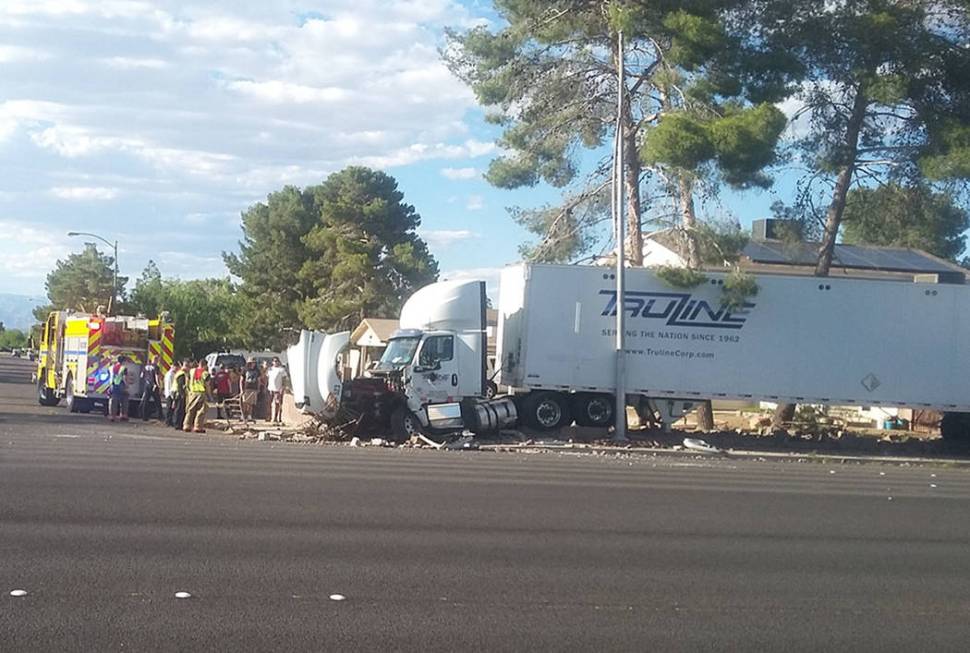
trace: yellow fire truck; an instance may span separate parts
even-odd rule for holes
[[[119,355],[126,355],[128,378],[135,380],[132,387],[132,399],[139,389],[137,383],[142,367],[150,356],[158,356],[161,372],[166,373],[173,363],[174,341],[174,325],[165,313],[155,319],[126,316],[108,316],[67,311],[56,311],[50,313],[43,327],[38,355],[37,381],[39,403],[46,406],[56,406],[63,398],[71,412],[89,412],[95,407],[106,408],[111,378],[111,368]]]

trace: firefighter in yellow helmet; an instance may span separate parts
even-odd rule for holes
[[[207,409],[207,401],[212,397],[211,378],[207,363],[204,359],[199,361],[196,367],[189,372],[188,385],[188,396],[183,430],[188,432],[205,433],[205,420]]]

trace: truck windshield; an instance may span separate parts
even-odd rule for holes
[[[387,347],[384,352],[377,367],[379,369],[399,369],[411,362],[420,341],[420,337],[405,337],[390,340]]]

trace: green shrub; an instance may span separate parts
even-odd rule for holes
[[[675,288],[694,288],[706,282],[708,278],[703,272],[696,270],[687,268],[670,266],[660,266],[654,269],[656,276],[669,285]]]
[[[725,279],[722,288],[722,305],[730,311],[740,310],[748,300],[758,294],[759,288],[753,275],[736,267]]]

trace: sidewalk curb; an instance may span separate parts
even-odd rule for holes
[[[759,459],[826,461],[843,463],[850,462],[892,464],[946,465],[970,468],[970,458],[935,458],[892,456],[878,456],[848,453],[844,454],[817,453],[811,452],[800,453],[790,452],[767,452],[744,450],[725,450],[718,454],[708,454],[699,451],[641,447],[627,448],[589,445],[521,444],[480,444],[479,451],[512,452],[528,450],[540,450],[575,453],[606,453],[651,456],[688,456],[693,458],[702,457],[721,459]]]

